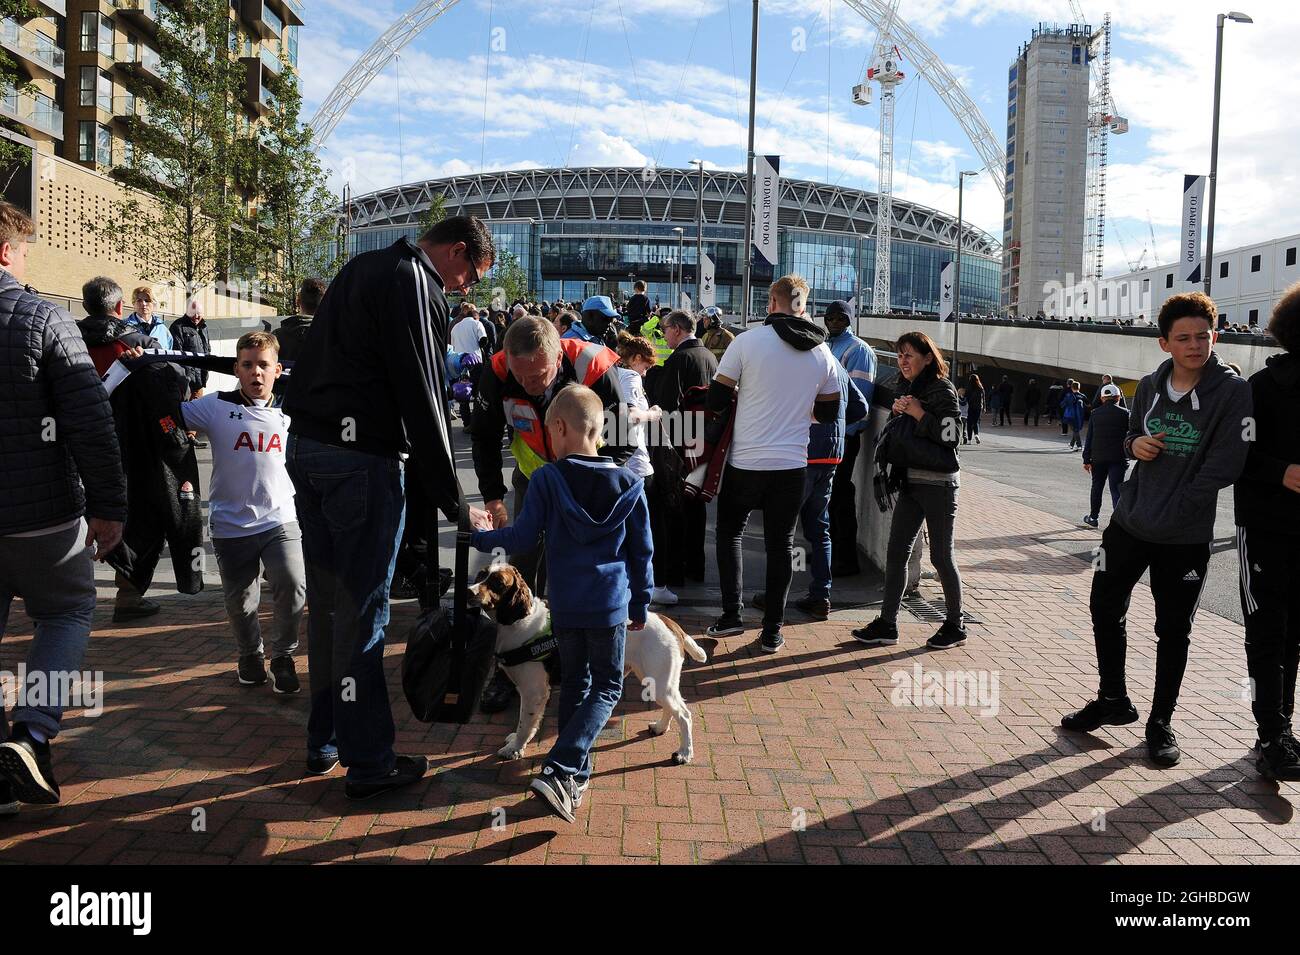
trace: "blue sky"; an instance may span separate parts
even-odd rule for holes
[[[727,169],[744,169],[750,3],[740,0],[551,0],[539,5],[518,0],[460,0],[400,53],[357,100],[322,150],[337,184],[348,175],[356,192],[442,175],[529,166],[582,165],[684,166],[694,157]],[[1174,260],[1183,173],[1208,171],[1215,7],[1206,0],[1145,0],[1113,9],[1113,95],[1132,132],[1111,139],[1106,274],[1122,272],[1152,244],[1159,262]],[[781,154],[783,174],[868,189],[877,182],[878,107],[854,107],[848,93],[866,64],[877,30],[842,0],[763,0],[759,58],[758,151]],[[1276,0],[1242,0],[1256,25],[1228,24],[1216,247],[1220,249],[1300,232],[1300,188],[1293,57],[1300,35],[1300,6]],[[1070,22],[1069,0],[901,0],[899,14],[944,61],[979,107],[1000,148],[1005,143],[1006,69],[1037,22]],[[895,195],[956,214],[955,170],[982,166],[964,132],[903,51],[907,79],[898,91],[895,129]],[[412,7],[401,0],[308,0],[300,61],[308,116],[388,24]],[[966,185],[967,218],[1001,239],[1002,199],[986,174]],[[1082,1],[1084,15],[1099,24],[1104,6]]]

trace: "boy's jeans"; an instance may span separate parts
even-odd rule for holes
[[[301,529],[308,604],[308,660],[311,690],[311,709],[307,729],[309,754],[324,755],[336,750],[352,781],[365,783],[386,777],[395,766],[395,730],[383,665],[385,627],[389,620],[389,591],[404,521],[404,481],[401,461],[328,445],[290,433],[287,445],[287,468],[296,490],[295,504]]]
[[[588,629],[555,627],[562,677],[559,711],[560,735],[544,762],[560,775],[573,778],[579,786],[587,782],[592,772],[590,750],[621,697],[624,675],[625,623],[612,627]]]
[[[832,584],[831,571],[832,547],[829,509],[833,483],[837,468],[836,464],[810,464],[807,469],[800,518],[803,535],[809,545],[808,566],[811,576],[808,595],[815,598],[829,598]]]

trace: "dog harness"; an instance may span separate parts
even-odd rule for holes
[[[546,622],[538,635],[515,649],[502,653],[496,653],[497,660],[503,666],[515,666],[528,662],[542,662],[553,654],[558,647],[558,638],[552,633],[551,620],[548,614]]]

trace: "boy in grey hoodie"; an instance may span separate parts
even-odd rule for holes
[[[1245,465],[1250,440],[1251,387],[1213,353],[1217,307],[1203,292],[1175,295],[1165,302],[1159,315],[1160,347],[1172,356],[1138,384],[1131,411],[1124,453],[1139,463],[1121,489],[1120,501],[1105,532],[1095,566],[1090,602],[1100,681],[1098,698],[1060,722],[1068,730],[1090,732],[1103,725],[1125,725],[1139,719],[1125,684],[1126,618],[1131,592],[1148,568],[1156,612],[1157,659],[1154,696],[1145,734],[1149,753],[1156,765],[1173,766],[1182,757],[1170,724],[1187,661],[1189,636],[1203,587],[1213,534],[1218,492],[1235,481]]]

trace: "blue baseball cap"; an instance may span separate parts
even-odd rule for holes
[[[613,308],[611,299],[607,296],[594,296],[585,300],[582,304],[580,311],[585,312],[592,311],[599,312],[610,318],[616,318],[620,317],[618,312]]]

